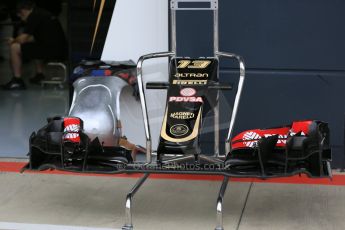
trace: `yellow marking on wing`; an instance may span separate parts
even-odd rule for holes
[[[172,142],[184,142],[189,141],[193,139],[198,136],[200,122],[201,116],[201,107],[200,109],[197,118],[195,122],[194,128],[191,134],[188,136],[184,138],[173,138],[169,136],[166,134],[167,118],[167,111],[168,111],[167,109],[164,117],[163,124],[161,131],[161,137],[166,140]]]

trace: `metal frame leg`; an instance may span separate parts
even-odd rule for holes
[[[135,194],[150,175],[151,174],[147,173],[142,177],[140,178],[131,190],[127,195],[126,199],[125,210],[126,221],[124,227],[123,225],[122,230],[133,230],[132,217],[132,200]]]
[[[217,225],[215,229],[216,230],[224,230],[223,225],[223,201],[224,197],[227,187],[229,179],[229,177],[225,176],[222,183],[217,200],[217,204],[216,208],[217,212]]]

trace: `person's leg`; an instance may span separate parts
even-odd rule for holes
[[[32,78],[30,78],[30,83],[37,84],[39,84],[45,77],[43,73],[44,69],[44,61],[40,59],[36,59],[35,61],[36,71],[36,75]]]
[[[16,78],[20,78],[22,73],[22,64],[21,49],[21,45],[18,43],[14,43],[10,45],[10,55],[11,65],[14,77]]]
[[[11,65],[13,73],[13,77],[10,82],[4,85],[4,89],[12,90],[13,89],[26,89],[25,84],[21,78],[22,72],[22,59],[28,60],[32,59],[36,59],[44,54],[48,49],[44,49],[37,44],[33,42],[34,43],[26,43],[24,44],[14,43],[10,45],[10,55]],[[37,73],[35,77],[30,79],[30,82],[35,84],[39,83],[44,78],[43,71],[43,62],[36,62],[36,67]]]
[[[3,86],[3,89],[8,90],[13,90],[24,89],[26,88],[24,83],[22,79],[21,80],[22,68],[22,61],[21,56],[22,58],[21,45],[18,43],[14,43],[10,45],[10,57],[11,65],[13,73],[13,77],[8,83]]]

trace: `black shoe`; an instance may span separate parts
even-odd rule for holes
[[[30,83],[35,84],[40,84],[40,82],[46,77],[41,73],[39,73],[34,76],[36,77],[34,77],[30,79],[29,78]]]
[[[3,89],[6,90],[25,90],[26,88],[25,84],[23,80],[19,78],[15,78],[15,77],[11,79],[8,83],[3,86]]]

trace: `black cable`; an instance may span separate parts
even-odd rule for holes
[[[237,225],[236,230],[240,230],[239,229],[242,219],[243,215],[247,205],[247,203],[249,196],[250,193],[252,188],[253,182],[251,182],[251,183],[248,190],[246,197],[245,202],[242,209],[241,213],[240,218]]]

